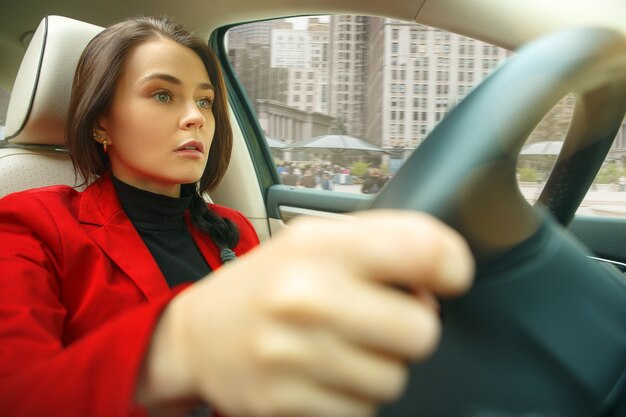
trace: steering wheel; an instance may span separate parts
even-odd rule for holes
[[[408,389],[400,400],[382,408],[379,415],[388,417],[419,416],[481,417],[526,416],[588,416],[626,415],[626,282],[624,276],[588,258],[588,252],[562,228],[573,216],[606,155],[626,111],[626,37],[616,31],[594,28],[577,28],[551,34],[524,46],[451,111],[374,199],[371,208],[397,208],[423,211],[434,215],[460,232],[467,240],[477,261],[475,284],[468,294],[457,299],[442,300],[443,333],[440,347],[430,360],[412,366]],[[557,162],[537,205],[531,207],[522,196],[516,182],[516,162],[524,141],[543,116],[569,91],[577,96],[575,114]]]

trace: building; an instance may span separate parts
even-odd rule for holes
[[[366,95],[369,66],[368,61],[368,48],[370,28],[370,17],[343,15],[330,17],[330,51],[329,74],[331,81],[329,93],[329,113],[335,117],[336,121],[335,132],[342,134],[347,134],[362,138],[366,137],[367,106]]]
[[[412,23],[390,19],[372,18],[369,66],[367,136],[374,143],[392,152],[398,158],[404,158],[421,143],[438,122],[483,78],[503,59],[510,55],[508,51],[462,36]]]
[[[317,18],[309,18],[306,29],[273,29],[271,48],[272,53],[271,68],[287,68],[287,99],[284,103],[289,106],[306,112],[329,113],[328,98],[328,64],[329,24],[320,22]]]
[[[328,59],[329,25],[316,18],[309,18],[305,29],[294,29],[292,22],[284,21],[264,22],[260,30],[253,30],[247,27],[259,24],[257,23],[236,28],[236,32],[229,32],[228,44],[230,60],[247,91],[261,125],[266,135],[291,143],[310,137],[310,135],[330,133],[335,123],[333,118],[329,117],[328,84]]]
[[[293,143],[319,131],[353,135],[392,152],[391,158],[384,161],[391,164],[396,160],[402,161],[421,143],[445,115],[504,60],[513,55],[510,51],[463,36],[409,22],[384,18],[347,15],[324,18],[300,18],[307,23],[294,28],[291,21],[254,23],[261,26],[253,30],[239,27],[228,44],[246,48],[231,50],[231,59],[253,102],[266,134]],[[574,101],[571,96],[563,99],[534,131],[528,141],[562,140],[573,111]],[[611,149],[611,158],[626,161],[626,122]],[[285,127],[286,108],[293,109],[297,123],[292,127]],[[314,118],[302,116],[310,113],[322,115],[313,127],[300,124],[313,123]],[[264,107],[259,111],[261,100]]]

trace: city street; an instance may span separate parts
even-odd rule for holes
[[[626,218],[626,193],[611,189],[611,187],[617,187],[614,185],[601,185],[595,190],[589,191],[586,196],[577,213],[581,215],[594,215]],[[522,184],[520,188],[523,194],[529,202],[534,202],[540,193],[541,185],[537,184]],[[335,184],[334,191],[338,191],[352,193],[361,193],[361,184],[355,184],[347,185]]]

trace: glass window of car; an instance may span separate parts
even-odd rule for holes
[[[414,23],[385,18],[344,15],[306,17],[257,22],[234,27],[228,31],[226,38],[229,61],[250,98],[283,184],[297,187],[356,193],[375,194],[420,144],[443,116],[513,52],[471,38]],[[521,191],[531,203],[535,201],[558,153],[573,112],[574,99],[567,95],[544,119],[528,139],[518,163],[518,178]],[[622,127],[608,157],[578,213],[626,216],[626,127]]]

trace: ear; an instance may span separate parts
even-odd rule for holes
[[[93,130],[94,134],[94,139],[100,143],[107,139],[108,145],[112,145],[112,140],[107,130],[107,126],[109,125],[108,117],[106,115],[102,115],[97,118],[96,123]]]

